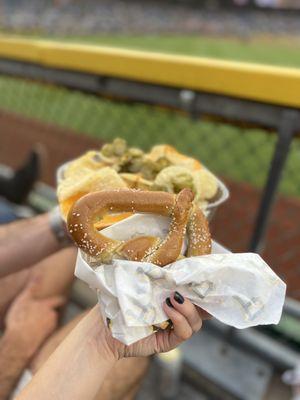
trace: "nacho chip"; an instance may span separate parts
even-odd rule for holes
[[[58,186],[57,193],[63,216],[66,218],[68,212],[73,203],[85,194],[101,190],[109,189],[126,188],[127,186],[115,170],[109,167],[105,167],[98,170],[93,170],[86,168],[78,172],[77,176],[72,175],[60,182]]]
[[[202,168],[201,163],[197,160],[179,153],[175,148],[169,145],[157,145],[152,148],[150,152],[147,156],[152,162],[157,162],[161,159],[167,159],[170,163],[172,165],[180,166],[185,167],[191,170],[198,170]]]
[[[119,173],[120,177],[123,179],[126,184],[128,188],[132,189],[151,190],[152,186],[153,186],[153,182],[145,179],[140,176],[141,175],[130,173]]]
[[[196,197],[196,201],[199,200],[207,200],[211,199],[217,194],[218,188],[218,182],[214,175],[206,169],[202,168],[201,170],[193,172],[194,187],[195,189]]]
[[[169,166],[171,167],[164,168],[156,177],[154,184],[155,189],[165,191],[172,193],[178,193],[185,188],[189,188],[193,189],[193,177],[191,171],[185,167],[179,166]]]
[[[99,152],[95,151],[88,151],[87,153],[71,162],[67,165],[65,170],[64,173],[64,178],[68,178],[72,177],[77,178],[77,175],[84,175],[87,169],[92,170],[97,170],[101,168],[106,166],[106,162],[103,162],[102,158]]]

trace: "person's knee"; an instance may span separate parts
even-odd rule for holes
[[[23,270],[7,276],[0,279],[0,327],[2,327],[3,319],[9,306],[14,299],[20,292],[24,288],[28,281],[30,275],[30,271],[29,269]]]

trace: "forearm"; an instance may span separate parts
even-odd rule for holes
[[[70,399],[74,400],[89,399],[94,399],[100,388],[107,374],[115,364],[114,358],[102,339],[105,334],[105,328],[101,322],[98,306],[95,306],[89,313],[76,327],[52,355],[34,377],[32,381],[19,396],[17,400],[51,400]]]
[[[43,215],[30,219],[10,224],[1,228],[0,239],[0,278],[9,274],[28,267],[36,263],[51,254],[59,250],[61,246],[53,233],[49,224],[49,214],[43,214]]]
[[[9,398],[9,396],[18,380],[22,372],[28,363],[31,357],[26,348],[18,339],[21,339],[15,335],[5,333],[3,337],[0,340],[0,400],[5,400]]]

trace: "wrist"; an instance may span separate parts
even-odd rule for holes
[[[90,344],[96,357],[97,361],[101,359],[101,363],[105,363],[108,368],[113,367],[119,357],[116,353],[112,344],[113,339],[109,330],[103,321],[98,304],[90,311],[87,317],[89,318],[89,332]]]
[[[71,237],[70,237],[65,223],[61,217],[60,211],[58,206],[53,209],[53,210],[49,212],[48,217],[49,226],[53,235],[60,246],[63,247],[70,245],[72,242]]]

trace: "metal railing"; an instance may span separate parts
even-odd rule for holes
[[[2,59],[22,61],[43,69],[58,70],[91,75],[111,77],[162,86],[181,88],[233,97],[256,102],[275,104],[284,107],[300,107],[300,99],[298,94],[300,89],[300,70],[293,68],[285,68],[238,62],[217,60],[213,59],[157,53],[89,45],[64,43],[55,41],[35,40],[0,37],[0,55]],[[94,80],[92,91],[101,90],[104,86]],[[51,82],[54,78],[44,74],[43,77]],[[82,89],[88,88],[83,84]]]
[[[135,108],[134,119],[142,125],[141,117],[153,124],[161,124],[166,132],[167,119],[174,115],[179,125],[188,130],[195,128],[184,119],[188,115],[195,119],[220,119],[232,125],[249,124],[253,127],[276,131],[277,135],[276,141],[261,133],[262,140],[272,142],[267,150],[264,175],[267,181],[259,183],[264,189],[248,250],[259,251],[262,245],[271,209],[293,138],[300,130],[300,69],[282,68],[191,57],[167,55],[103,47],[4,37],[0,39],[0,73],[10,77],[11,81],[2,82],[3,90],[10,90],[10,86],[22,88],[22,81],[16,81],[15,77],[37,81],[36,87],[30,82],[31,89],[37,91],[44,87],[46,91],[34,96],[47,96],[47,88],[51,91],[49,84],[62,88],[68,88],[68,93],[57,89],[56,97],[65,96],[66,104],[72,101],[72,91],[118,100],[113,106],[111,101],[104,103],[113,118],[119,114],[120,118]],[[198,139],[196,130],[193,135],[188,135],[182,139],[192,142],[180,146],[187,150],[204,139],[208,147],[209,136],[200,132]],[[145,104],[168,107],[168,111],[162,112],[157,122]],[[226,140],[229,145],[239,136],[239,132]],[[250,142],[251,129],[244,137],[245,143]],[[141,138],[137,142],[152,142],[147,138]],[[106,139],[111,135],[104,132],[102,137]],[[121,105],[120,99],[126,106],[125,112]],[[23,89],[25,98],[27,94],[24,83]],[[32,116],[36,116],[37,110],[34,108]],[[256,152],[261,144],[258,139]],[[172,141],[171,135],[165,135],[168,139]],[[161,138],[154,136],[153,142]],[[24,112],[16,107],[16,112]],[[171,113],[171,109],[181,113]],[[217,129],[225,125],[217,124]],[[239,179],[244,180],[243,175]]]

